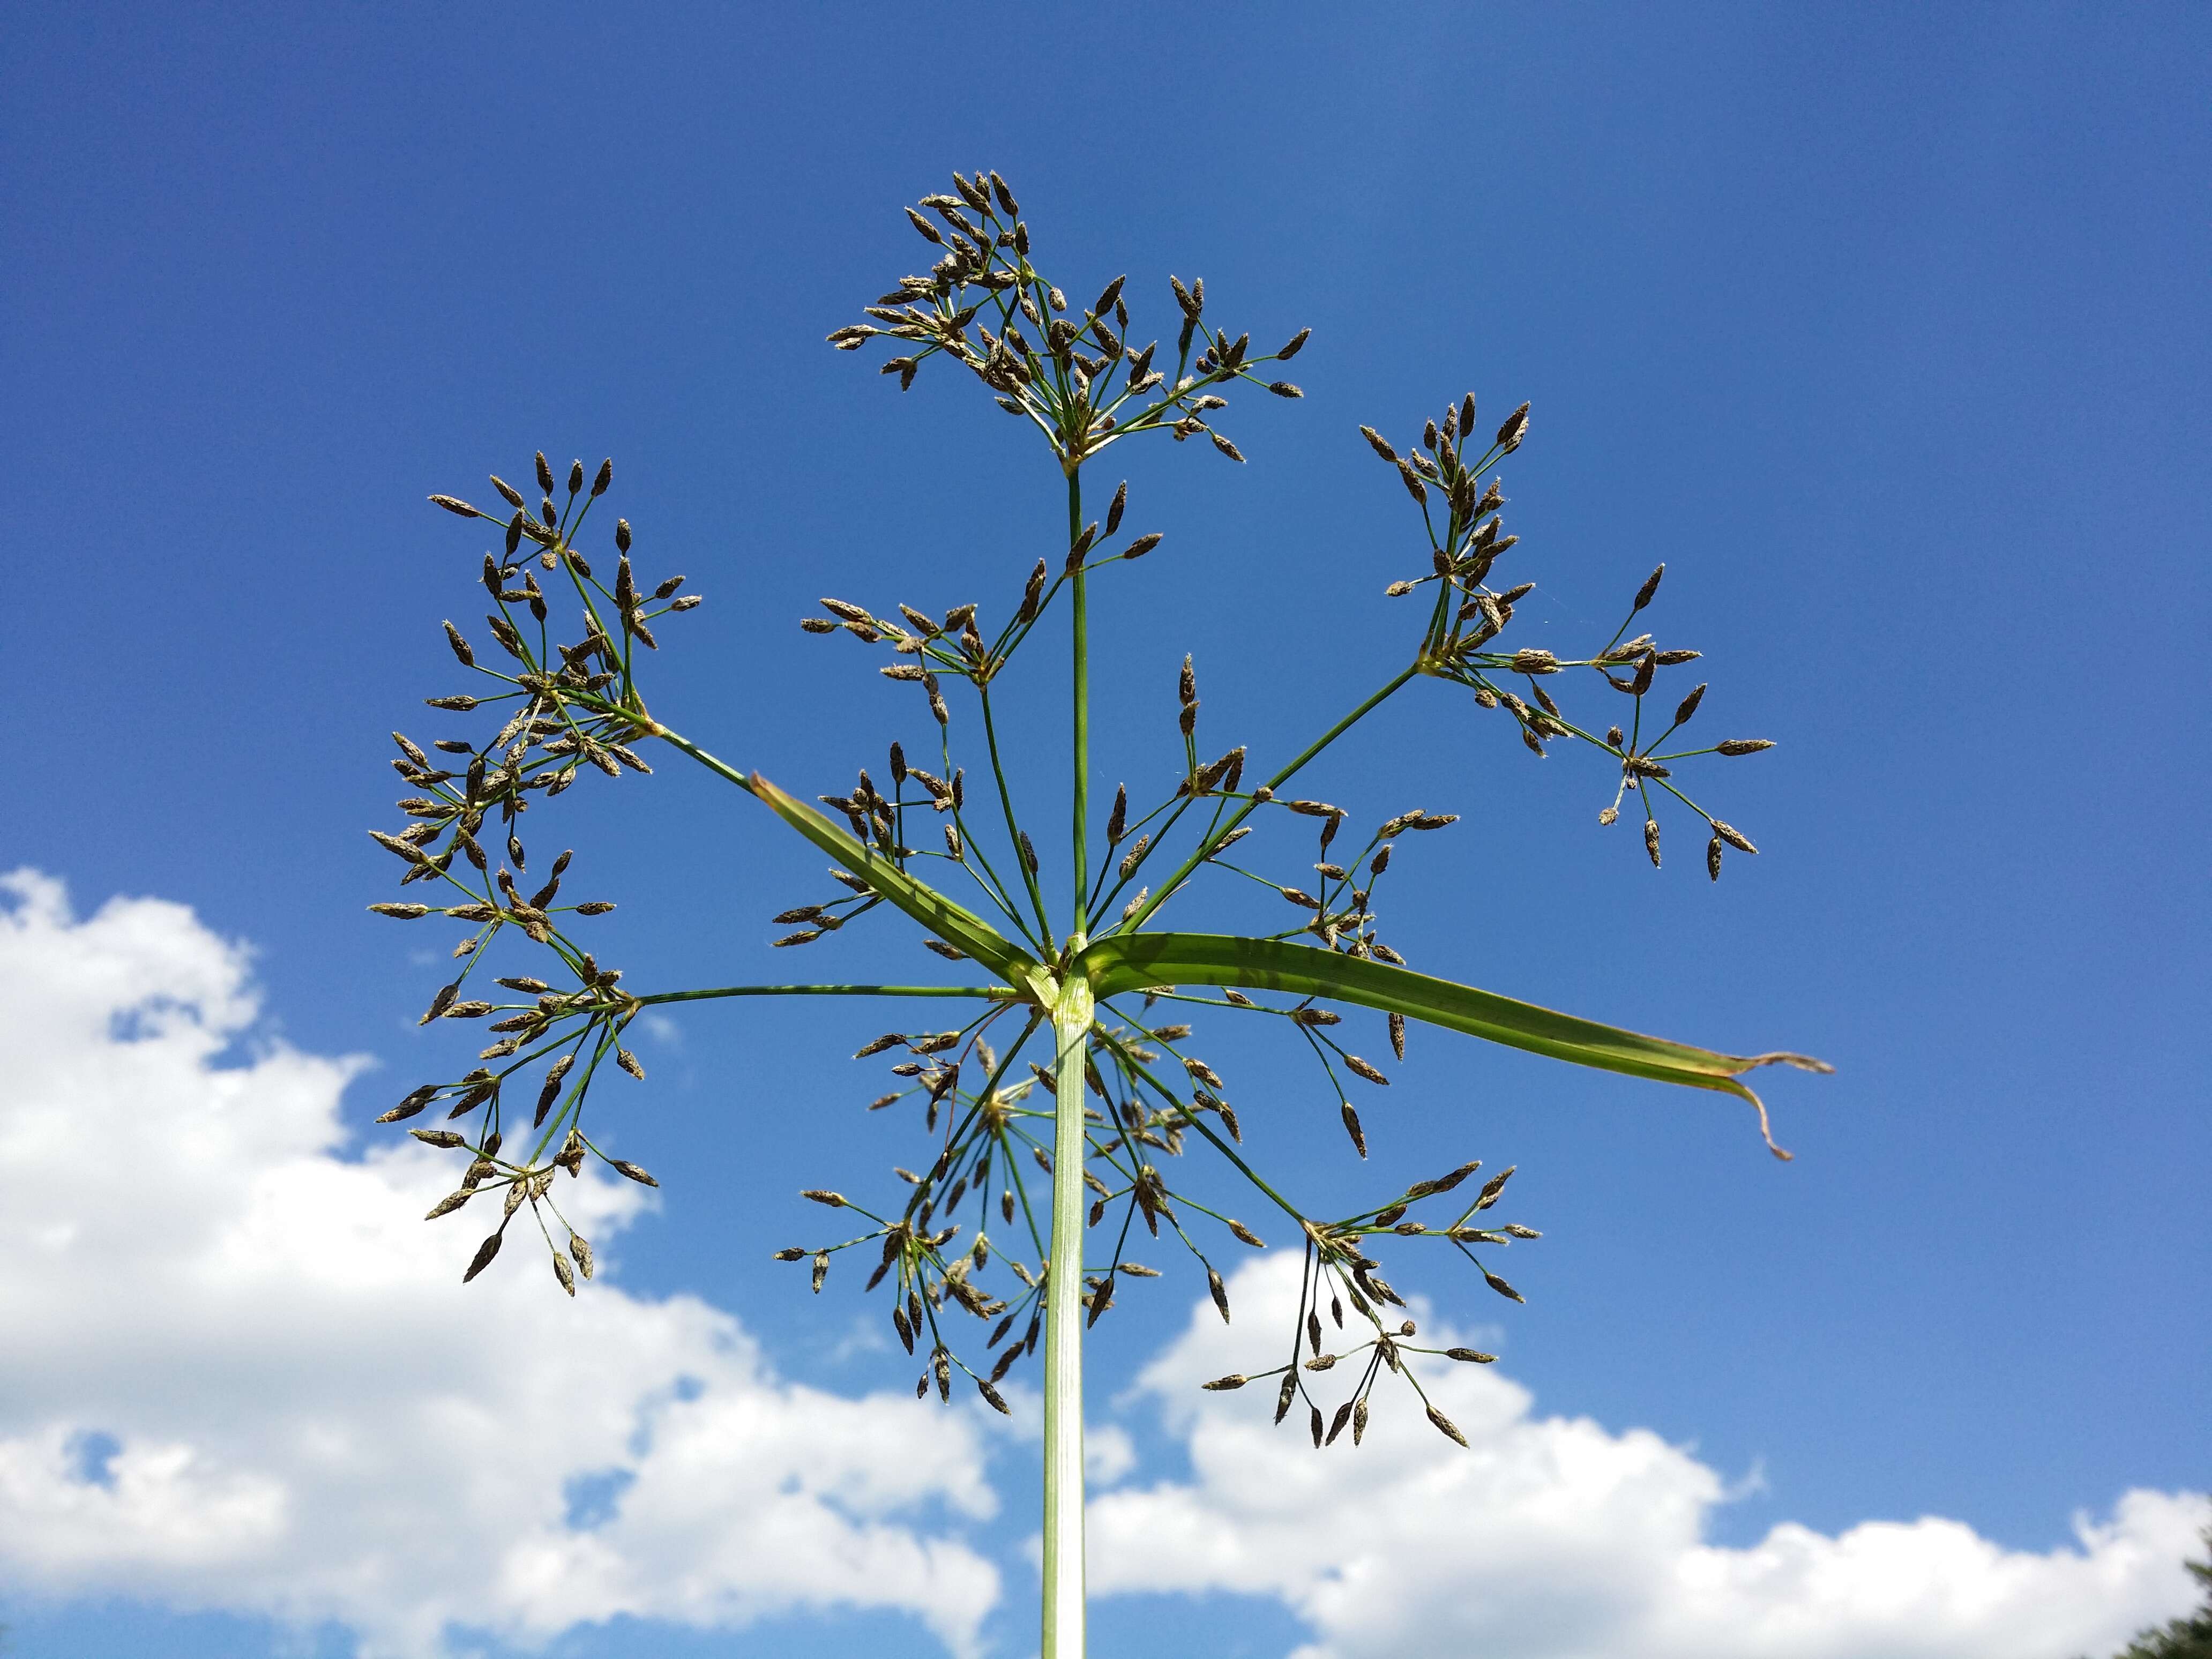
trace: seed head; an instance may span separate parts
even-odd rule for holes
[[[463,1283],[470,1282],[489,1265],[499,1251],[502,1240],[502,1234],[495,1231],[483,1242],[463,1277]]]
[[[1433,1406],[1426,1407],[1427,1419],[1443,1433],[1463,1447],[1468,1443],[1464,1435],[1453,1423]]]
[[[1742,833],[1726,823],[1713,818],[1708,821],[1716,837],[1741,851],[1755,854],[1759,850]]]
[[[1365,1080],[1382,1085],[1389,1085],[1389,1079],[1376,1066],[1356,1055],[1346,1054],[1342,1056],[1347,1067]]]
[[[1528,425],[1529,404],[1525,402],[1508,417],[1498,431],[1496,441],[1508,453],[1516,449],[1525,439]]]

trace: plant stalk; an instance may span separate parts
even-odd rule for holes
[[[1050,1261],[1047,1281],[1043,1440],[1042,1614],[1041,1659],[1083,1659],[1085,1653],[1082,1343],[1083,1328],[1082,1280],[1086,1193],[1082,1178],[1088,1145],[1084,1110],[1087,1043],[1095,1009],[1089,981],[1079,966],[1063,981],[1053,1013],[1056,1045],[1055,1106]],[[1071,939],[1071,954],[1079,953],[1085,941],[1079,933]]]
[[[1089,876],[1087,856],[1088,771],[1088,641],[1086,575],[1079,564],[1073,576],[1073,933],[1079,937],[1087,935]],[[1081,532],[1081,497],[1079,466],[1067,471],[1069,542],[1071,550]]]
[[[872,984],[803,984],[755,985],[688,989],[644,994],[635,999],[641,1006],[696,1000],[753,996],[833,995],[1014,1000],[1021,994],[1007,986],[965,987]]]

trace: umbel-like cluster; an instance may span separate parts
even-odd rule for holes
[[[1242,380],[1290,399],[1304,396],[1297,385],[1261,380],[1255,368],[1296,356],[1310,333],[1302,329],[1273,356],[1252,356],[1249,331],[1233,339],[1204,323],[1205,283],[1170,279],[1181,315],[1174,372],[1157,365],[1158,341],[1133,349],[1122,276],[1109,282],[1087,312],[1071,316],[1064,290],[1042,277],[1030,263],[1030,234],[1012,193],[995,173],[970,179],[954,174],[957,196],[928,195],[906,216],[926,241],[946,250],[927,276],[908,276],[866,311],[874,322],[842,326],[828,337],[839,349],[854,350],[884,335],[916,349],[886,360],[881,369],[909,387],[923,362],[942,354],[964,365],[994,392],[1000,408],[1034,422],[1069,471],[1122,439],[1146,431],[1167,430],[1179,441],[1204,434],[1221,453],[1241,463],[1243,454],[1207,418],[1227,404],[1214,389]]]
[[[575,544],[589,511],[611,483],[612,461],[603,462],[587,490],[581,461],[571,463],[563,504],[556,507],[554,472],[542,452],[534,459],[541,500],[533,514],[521,492],[495,474],[489,482],[510,507],[501,554],[485,553],[481,580],[494,607],[483,620],[503,660],[484,662],[454,622],[442,623],[451,652],[487,689],[428,698],[428,707],[458,715],[489,708],[506,718],[489,740],[439,738],[429,752],[400,732],[393,766],[417,793],[396,803],[410,822],[395,833],[370,832],[405,865],[399,884],[432,884],[425,901],[377,903],[376,913],[406,921],[441,914],[470,927],[453,953],[464,965],[434,996],[422,1021],[484,1019],[495,1037],[459,1080],[416,1088],[378,1121],[401,1121],[448,1102],[447,1120],[474,1119],[470,1138],[450,1127],[411,1130],[425,1144],[472,1154],[459,1187],[429,1212],[432,1218],[454,1212],[484,1191],[501,1193],[502,1215],[464,1274],[471,1279],[496,1256],[507,1226],[526,1202],[549,1246],[558,1281],[574,1295],[575,1269],[592,1275],[591,1245],[562,1219],[551,1194],[556,1169],[575,1176],[595,1149],[580,1131],[581,1102],[605,1061],[641,1079],[643,1069],[619,1037],[639,1005],[617,988],[621,976],[569,935],[568,918],[603,915],[616,907],[605,900],[558,902],[572,853],[562,851],[526,898],[527,855],[519,822],[538,795],[548,800],[570,787],[586,765],[612,779],[652,769],[628,744],[653,728],[633,680],[635,648],[658,649],[652,623],[699,605],[699,595],[679,595],[681,574],[641,592],[631,564],[632,531],[625,520],[615,523],[611,586]],[[554,981],[518,974],[495,981],[523,1002],[468,995],[497,938],[510,928],[552,954]],[[525,1158],[503,1157],[509,1084],[544,1064],[529,1122],[537,1143]],[[551,613],[577,603],[580,625],[574,643],[559,643]],[[465,519],[497,519],[452,495],[429,499]],[[634,1163],[607,1159],[624,1176],[657,1185]],[[550,1212],[563,1233],[557,1243],[540,1212]]]
[[[1476,420],[1476,398],[1471,392],[1424,428],[1420,447],[1401,454],[1370,426],[1359,430],[1376,455],[1394,466],[1423,519],[1432,563],[1429,574],[1393,582],[1385,591],[1389,597],[1406,597],[1437,585],[1418,661],[1423,672],[1472,688],[1478,706],[1510,712],[1527,747],[1541,757],[1549,740],[1571,736],[1600,748],[1618,763],[1620,780],[1613,802],[1600,812],[1601,824],[1616,823],[1625,798],[1633,791],[1644,816],[1644,842],[1653,866],[1661,864],[1660,828],[1650,795],[1655,787],[1672,796],[1707,825],[1706,866],[1712,879],[1718,880],[1724,845],[1755,854],[1757,848],[1738,830],[1698,807],[1674,785],[1669,763],[1707,754],[1741,757],[1774,746],[1766,739],[1724,739],[1709,746],[1658,752],[1696,714],[1708,687],[1701,682],[1679,700],[1672,720],[1655,734],[1646,733],[1644,704],[1659,669],[1692,663],[1701,652],[1660,647],[1650,633],[1624,637],[1657,592],[1666,566],[1656,567],[1635,593],[1625,620],[1600,650],[1584,658],[1563,659],[1542,647],[1504,651],[1498,645],[1518,603],[1535,589],[1532,581],[1496,590],[1488,582],[1495,565],[1520,539],[1503,532],[1501,483],[1494,477],[1486,488],[1480,477],[1491,463],[1518,448],[1528,431],[1528,404],[1514,410],[1474,464],[1465,462],[1462,449]],[[1601,738],[1568,720],[1545,686],[1548,678],[1575,668],[1595,672],[1612,690],[1632,699],[1626,728],[1614,723]],[[1527,687],[1527,699],[1510,688],[1516,677]]]
[[[1205,283],[1170,279],[1178,322],[1171,362],[1157,341],[1135,348],[1122,277],[1079,313],[1031,261],[1030,230],[1004,180],[981,173],[906,211],[941,257],[829,338],[845,351],[887,337],[901,349],[882,366],[907,386],[933,356],[955,359],[1044,436],[1069,486],[1066,538],[1027,569],[995,623],[979,604],[881,609],[830,598],[800,627],[880,650],[879,673],[921,694],[927,742],[890,743],[883,785],[863,769],[818,816],[649,716],[633,676],[661,615],[696,605],[676,576],[644,592],[630,570],[629,525],[617,521],[612,586],[602,582],[576,538],[611,475],[571,467],[565,508],[541,454],[536,510],[507,484],[505,555],[486,555],[487,628],[506,660],[487,665],[449,621],[455,656],[497,689],[429,700],[441,710],[494,709],[504,721],[490,741],[437,740],[450,768],[401,737],[409,827],[376,837],[453,902],[375,905],[398,918],[443,914],[469,925],[459,975],[433,1000],[428,1020],[487,1018],[497,1036],[464,1077],[416,1090],[380,1121],[404,1121],[439,1104],[469,1127],[411,1131],[469,1159],[461,1183],[433,1218],[500,1192],[502,1213],[464,1276],[483,1270],[527,1204],[570,1293],[592,1253],[553,1208],[554,1173],[601,1154],[582,1126],[584,1100],[606,1064],[642,1078],[622,1032],[649,1005],[780,992],[968,998],[975,1014],[948,1029],[885,1031],[858,1056],[892,1055],[893,1086],[866,1109],[913,1111],[925,1152],[883,1204],[815,1188],[803,1195],[860,1222],[852,1234],[786,1249],[820,1291],[835,1261],[858,1250],[903,1348],[923,1361],[915,1392],[949,1400],[956,1369],[1001,1411],[998,1383],[1037,1346],[1048,1289],[1054,1132],[1053,1012],[1029,984],[752,986],[634,994],[568,934],[568,919],[613,908],[557,903],[566,852],[526,898],[519,817],[592,766],[610,777],[649,769],[631,745],[658,738],[762,799],[837,859],[823,896],[775,914],[773,948],[805,947],[889,905],[923,921],[922,945],[956,963],[995,941],[1052,969],[1103,940],[1136,939],[1206,872],[1251,885],[1262,914],[1249,940],[1305,942],[1334,957],[1403,966],[1382,933],[1376,898],[1402,842],[1453,824],[1455,815],[1414,806],[1340,841],[1350,811],[1288,787],[1304,766],[1405,684],[1431,678],[1468,687],[1482,709],[1506,711],[1533,751],[1570,736],[1604,753],[1620,776],[1607,824],[1633,793],[1653,864],[1660,858],[1654,793],[1670,797],[1709,826],[1708,870],[1750,842],[1682,794],[1673,766],[1693,755],[1741,756],[1771,746],[1760,739],[1668,749],[1700,705],[1703,684],[1680,698],[1665,728],[1644,713],[1659,672],[1698,656],[1628,632],[1660,585],[1655,570],[1610,641],[1579,659],[1502,641],[1531,584],[1492,585],[1518,538],[1503,532],[1498,463],[1528,435],[1526,404],[1479,443],[1473,394],[1450,405],[1405,453],[1362,427],[1423,517],[1430,569],[1386,591],[1434,595],[1413,659],[1392,681],[1263,781],[1243,745],[1201,750],[1195,665],[1181,668],[1176,751],[1147,809],[1116,787],[1095,854],[1078,812],[1078,914],[1056,929],[995,712],[1009,665],[1056,605],[1074,605],[1079,653],[1085,581],[1158,549],[1158,532],[1121,539],[1126,483],[1097,520],[1080,511],[1083,465],[1131,434],[1159,430],[1245,459],[1215,424],[1234,381],[1297,399],[1300,388],[1257,372],[1304,347],[1304,329],[1272,356],[1206,323]],[[1317,1066],[1316,1082],[1360,1158],[1369,1148],[1351,1083],[1387,1087],[1384,1068],[1347,1048],[1336,1009],[1260,984],[1154,986],[1100,999],[1084,1058],[1088,1231],[1081,1298],[1094,1326],[1129,1281],[1162,1276],[1130,1253],[1161,1242],[1188,1254],[1226,1321],[1225,1282],[1210,1252],[1262,1240],[1184,1174],[1186,1152],[1214,1153],[1293,1231],[1306,1261],[1300,1310],[1282,1365],[1206,1383],[1221,1390],[1279,1376],[1278,1422],[1304,1397],[1316,1445],[1364,1432],[1371,1391],[1385,1370],[1419,1391],[1409,1355],[1487,1361],[1474,1350],[1424,1348],[1377,1256],[1387,1241],[1458,1252],[1498,1295],[1521,1297],[1482,1256],[1537,1233],[1486,1219],[1512,1170],[1449,1202],[1480,1165],[1471,1162],[1345,1218],[1314,1216],[1252,1166],[1228,1083],[1193,1047],[1192,1018],[1279,1021]],[[1549,690],[1570,670],[1595,674],[1629,708],[1601,738],[1566,718]],[[558,963],[496,981],[520,1000],[470,998],[471,981],[502,933],[517,933]],[[1318,837],[1306,867],[1267,874],[1254,845],[1302,827]],[[528,1150],[504,1113],[503,1091],[527,1070]],[[556,644],[542,571],[582,631]],[[1307,1392],[1338,1367],[1355,1381],[1333,1411]],[[1402,1060],[1407,1018],[1389,1012],[1386,1040]],[[460,500],[434,496],[451,513],[492,518]],[[1455,1440],[1460,1432],[1419,1395],[1430,1419]]]

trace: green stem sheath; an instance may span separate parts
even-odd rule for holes
[[[1082,1279],[1086,1196],[1083,1178],[1087,1145],[1084,1106],[1087,1044],[1095,1010],[1089,981],[1078,966],[1062,982],[1053,1014],[1056,1046],[1054,1138],[1053,1164],[1051,1255],[1047,1277],[1042,1566],[1042,1623],[1041,1659],[1083,1659],[1085,1652],[1082,1367]],[[1083,941],[1079,933],[1070,943],[1079,952]]]

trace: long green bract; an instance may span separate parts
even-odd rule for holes
[[[1040,996],[1048,1006],[1053,994],[1040,963],[969,911],[899,868],[896,863],[754,772],[748,781],[752,793],[808,840],[834,857],[890,902],[915,919],[936,937],[1000,974],[1012,988]]]
[[[1273,990],[1352,1002],[1583,1066],[1731,1094],[1755,1102],[1755,1097],[1735,1077],[1767,1059],[1735,1056],[1640,1035],[1405,969],[1297,944],[1235,936],[1169,933],[1109,937],[1090,946],[1081,958],[1099,998],[1158,984],[1200,984]]]

